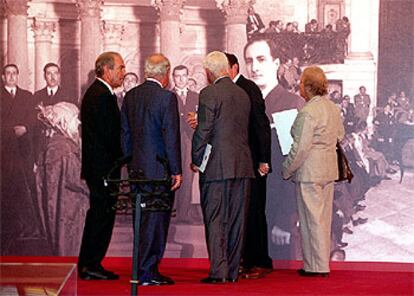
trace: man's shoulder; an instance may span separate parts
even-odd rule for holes
[[[251,92],[256,93],[260,93],[261,95],[261,91],[257,84],[251,80],[241,75],[238,80],[236,84],[237,84],[244,89],[249,93]]]
[[[188,94],[187,97],[197,97],[198,99],[199,93],[196,92],[191,90],[188,90]]]
[[[100,102],[102,98],[110,98],[112,95],[109,89],[101,82],[97,80],[95,80],[88,88],[85,93],[82,100],[82,105],[90,103],[99,102]]]
[[[161,87],[155,83],[147,81],[135,87],[129,91],[127,93],[125,97],[125,103],[129,102],[130,104],[135,101],[136,101],[136,98],[144,98],[150,96],[155,99],[164,98],[172,98],[176,97],[176,96],[175,92],[166,89]]]
[[[300,109],[305,105],[305,101],[299,96],[288,91],[279,84],[270,92],[266,98],[266,102],[267,101],[283,106],[284,110],[292,109],[297,108],[295,109]]]
[[[42,95],[46,93],[46,87],[45,87],[41,89],[40,89],[36,91],[35,90],[34,96],[37,96]]]
[[[33,95],[32,92],[31,92],[28,90],[24,89],[20,87],[17,87],[17,91],[18,90],[16,94],[19,94],[20,92],[20,95],[28,96],[32,96]]]

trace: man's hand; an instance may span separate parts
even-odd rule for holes
[[[182,175],[180,174],[178,175],[173,175],[171,176],[172,180],[172,184],[171,191],[175,191],[175,190],[179,189],[182,183]]]
[[[261,176],[264,176],[268,174],[269,173],[269,169],[270,169],[268,164],[266,163],[259,163],[259,166],[258,171]]]
[[[197,167],[197,166],[192,163],[190,164],[190,168],[193,172],[198,173],[199,171]]]
[[[279,228],[278,226],[274,225],[272,230],[271,233],[271,238],[273,243],[277,245],[289,245],[290,243],[290,241],[291,233],[285,231]]]
[[[197,113],[195,112],[188,112],[187,117],[187,122],[192,129],[195,129],[196,128],[198,124],[197,117]]]
[[[24,135],[27,131],[26,127],[21,125],[16,126],[14,127],[14,131],[17,137],[20,137]]]

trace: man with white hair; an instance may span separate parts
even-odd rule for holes
[[[205,229],[210,263],[210,271],[208,277],[201,280],[201,282],[213,284],[237,281],[243,241],[243,231],[245,215],[245,206],[250,190],[250,182],[254,175],[251,153],[248,144],[248,127],[251,102],[245,91],[231,81],[229,74],[228,61],[225,53],[215,51],[208,54],[203,63],[208,81],[211,85],[204,88],[200,94],[198,114],[198,123],[192,139],[192,169],[200,171],[200,196],[205,225]],[[207,157],[209,149],[211,153]]]
[[[169,169],[168,173],[173,181],[170,188],[159,188],[169,195],[172,202],[174,197],[174,191],[180,187],[182,182],[180,131],[177,97],[173,92],[165,89],[169,84],[170,70],[170,62],[163,54],[153,54],[145,60],[145,82],[131,90],[126,94],[121,113],[121,136],[124,155],[131,155],[132,159],[127,168],[136,172],[142,172],[147,179],[163,179],[165,175],[163,164],[157,161],[157,156],[167,159]],[[168,231],[171,215],[171,211],[143,211],[141,218],[138,276],[140,285],[148,286],[157,285],[171,285],[175,282],[169,277],[160,274],[158,267],[166,246]]]

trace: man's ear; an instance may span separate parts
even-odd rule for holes
[[[5,75],[3,74],[2,73],[1,77],[3,84],[6,82]]]
[[[280,59],[278,58],[277,57],[274,61],[275,64],[278,69],[280,65]]]

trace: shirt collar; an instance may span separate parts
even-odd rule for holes
[[[154,82],[157,83],[162,89],[163,87],[161,83],[162,82],[160,82],[156,79],[149,77],[145,79],[148,81]]]
[[[188,92],[188,88],[183,88],[183,89],[176,87],[175,88],[175,92],[178,93],[182,93],[187,94]]]
[[[103,84],[107,86],[107,87],[113,96],[115,94],[114,91],[110,85],[105,81],[101,78],[99,77],[95,78],[97,79],[103,83]]]
[[[241,73],[239,73],[234,77],[233,81],[235,84],[241,75]]]
[[[13,93],[16,94],[17,88],[16,86],[12,87],[11,87],[4,85],[5,88],[10,94],[13,89]]]
[[[52,87],[47,86],[47,92],[49,95],[51,90],[53,91],[53,95],[54,95],[56,94],[58,90],[58,86]]]

